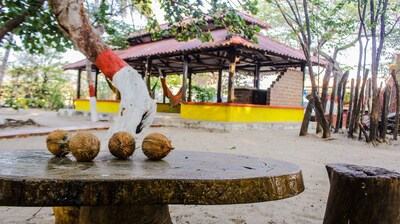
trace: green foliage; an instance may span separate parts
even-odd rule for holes
[[[310,28],[313,44],[310,48],[315,48],[319,45],[325,47],[321,50],[325,52],[332,52],[335,47],[340,47],[347,44],[353,40],[357,27],[357,10],[353,5],[349,4],[347,0],[330,1],[326,0],[308,0],[308,7],[310,23]],[[259,18],[270,22],[273,28],[270,32],[273,37],[281,41],[294,47],[299,48],[298,40],[299,26],[296,31],[292,30],[277,7],[275,1],[268,1],[268,3],[264,2],[260,3],[260,13]],[[280,5],[288,17],[293,19],[294,17],[291,12],[289,5],[282,1],[278,1]],[[297,1],[298,8],[300,13],[301,19],[304,23],[303,6],[301,2]],[[293,6],[295,4],[296,0],[290,1]],[[293,20],[288,20],[293,24],[295,24]]]
[[[206,88],[201,87],[196,85],[192,85],[192,92],[194,96],[194,101],[197,102],[213,102],[214,97],[216,94],[216,89],[212,87]]]
[[[69,74],[64,73],[60,64],[55,63],[51,60],[56,59],[58,55],[50,54],[43,56],[22,55],[24,63],[15,65],[9,70],[7,71],[8,75],[4,83],[2,90],[2,96],[6,106],[16,109],[23,108],[37,108],[52,109],[56,110],[65,106],[72,97],[73,89]]]
[[[1,1],[0,16],[0,27],[4,27],[6,22],[26,14],[25,21],[11,31],[14,35],[19,37],[20,42],[8,42],[4,39],[0,42],[0,46],[11,47],[17,50],[25,49],[31,53],[38,53],[43,54],[45,50],[45,46],[50,47],[58,51],[62,52],[71,47],[71,43],[70,42],[61,31],[52,12],[51,12],[47,3],[39,0],[24,0],[16,1],[7,0]]]
[[[160,2],[162,11],[165,11],[165,19],[168,23],[168,30],[160,27],[158,22],[154,16],[149,16],[148,31],[152,32],[152,37],[154,40],[162,38],[164,36],[175,36],[178,41],[186,41],[197,38],[204,42],[213,40],[213,37],[207,27],[211,21],[216,27],[225,27],[230,34],[238,34],[243,36],[256,42],[259,40],[253,35],[261,30],[257,25],[247,25],[243,18],[235,12],[238,10],[243,10],[255,15],[258,11],[257,5],[259,1],[255,0],[248,0],[240,1],[240,8],[233,6],[231,1],[227,0],[220,1],[214,0],[209,1],[207,5],[204,5],[203,1],[175,0],[174,1],[162,0]],[[193,20],[183,20],[186,18],[190,18]]]

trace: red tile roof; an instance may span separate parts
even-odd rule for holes
[[[228,32],[224,29],[211,31],[214,41],[212,42],[206,42],[202,43],[199,39],[195,39],[185,42],[180,42],[172,38],[151,42],[141,44],[130,47],[128,49],[116,52],[121,58],[128,61],[143,57],[154,56],[160,56],[174,54],[179,54],[188,53],[192,51],[196,51],[236,45],[242,47],[263,52],[268,55],[269,54],[291,59],[298,60],[305,62],[305,58],[303,52],[286,45],[263,35],[257,35],[259,43],[252,42],[242,37],[235,35],[228,39],[227,38]],[[64,69],[71,69],[84,67],[86,60],[82,60],[65,66]],[[313,63],[322,65],[326,64],[326,61],[320,59],[320,61],[315,57],[313,57]]]

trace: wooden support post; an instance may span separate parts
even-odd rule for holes
[[[260,65],[258,62],[255,66],[254,75],[254,86],[257,90],[260,89]]]
[[[386,169],[376,167],[360,166],[345,164],[329,164],[326,166],[330,182],[330,189],[323,224],[351,223],[358,224],[369,223],[379,224],[394,223],[400,223],[400,174]]]
[[[189,85],[188,92],[188,102],[191,102],[192,100],[192,73],[190,70],[188,74],[188,80],[189,82],[188,87]]]
[[[183,74],[182,83],[182,102],[186,102],[186,94],[187,86],[188,70],[189,70],[188,67],[189,60],[187,55],[185,55],[183,61]]]
[[[96,98],[97,98],[98,86],[98,77],[99,73],[100,73],[98,68],[96,66],[95,73],[95,92],[94,93]]]
[[[77,98],[79,99],[81,96],[81,77],[82,69],[80,69],[78,70],[77,85]]]
[[[222,102],[222,71],[224,71],[220,68],[218,71],[218,78],[217,93],[217,102],[220,103]]]
[[[146,62],[146,66],[145,79],[146,85],[150,96],[152,95],[151,93],[151,89],[150,85],[151,85],[150,81],[151,73],[152,61],[150,57],[148,57]]]
[[[229,69],[228,88],[228,97],[227,102],[229,103],[233,103],[235,98],[234,95],[234,84],[236,69],[236,62],[237,60],[236,55],[236,51],[237,50],[233,49],[229,52],[228,59],[229,57]]]

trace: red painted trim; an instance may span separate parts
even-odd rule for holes
[[[217,106],[225,106],[242,107],[246,107],[265,108],[292,109],[304,110],[304,107],[285,106],[273,106],[263,105],[249,104],[245,104],[227,103],[220,103],[202,102],[186,102],[181,104],[194,105],[198,105]]]
[[[108,49],[104,51],[99,55],[98,56],[95,61],[96,66],[100,69],[105,76],[112,80],[113,75],[116,73],[124,67],[128,66],[129,65],[118,56],[110,49]]]
[[[97,102],[115,102],[119,103],[121,101],[119,100],[97,100]],[[89,101],[89,99],[85,99],[78,98],[74,99],[74,101]]]
[[[93,85],[89,85],[89,96],[91,97],[95,97],[95,89]]]

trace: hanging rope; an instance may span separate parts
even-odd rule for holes
[[[169,89],[164,78],[162,77],[160,77],[161,82],[164,94],[164,96],[168,98],[169,100],[169,104],[173,107],[178,106],[176,105],[180,104],[182,95],[182,89],[181,87],[177,94],[174,95]]]

